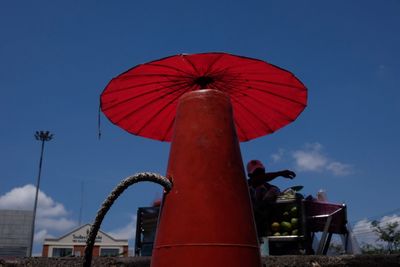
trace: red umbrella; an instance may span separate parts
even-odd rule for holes
[[[239,141],[247,141],[273,132],[294,121],[306,106],[307,98],[307,88],[290,72],[261,60],[224,53],[216,53],[182,54],[168,57],[136,66],[111,80],[101,95],[101,108],[105,115],[115,124],[133,134],[163,141],[171,141],[178,99],[187,92],[205,88],[220,90],[229,95],[233,106],[234,121]]]

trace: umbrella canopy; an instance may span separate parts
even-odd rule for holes
[[[112,79],[101,94],[101,109],[111,122],[133,134],[162,141],[171,141],[177,104],[180,97],[187,92],[202,89],[213,89],[221,91],[229,95],[233,107],[234,121],[239,141],[246,141],[272,133],[295,120],[306,106],[307,98],[307,88],[290,72],[261,60],[224,53],[183,54],[172,56],[135,66],[124,73]]]

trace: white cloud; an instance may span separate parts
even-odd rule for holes
[[[354,225],[353,229],[353,233],[354,235],[357,239],[359,243],[359,244],[384,245],[385,243],[381,241],[378,240],[378,235],[374,232],[372,227],[371,226],[371,221],[367,219],[364,219],[359,221]],[[400,225],[400,216],[395,214],[390,216],[385,216],[378,220],[379,224],[379,226],[384,227],[385,227],[387,223],[389,223],[398,222]],[[397,230],[400,231],[400,226],[398,226]]]
[[[44,193],[43,191],[39,190],[37,212],[35,226],[35,237],[34,235],[35,246],[42,245],[43,239],[49,237],[54,237],[50,233],[52,230],[62,234],[76,226],[78,224],[73,220],[68,217],[69,215],[63,204],[55,201],[49,196]],[[0,209],[33,210],[34,202],[36,191],[36,187],[30,184],[23,186],[14,188],[0,197]]]
[[[378,237],[371,227],[371,221],[367,220],[368,219],[364,219],[359,221],[354,225],[353,229],[353,233],[357,240],[360,245],[365,244],[375,244],[378,238]]]
[[[54,236],[49,234],[47,230],[43,229],[35,233],[34,238],[34,242],[41,243],[43,243],[44,239],[47,238],[54,238]]]
[[[384,216],[380,221],[380,226],[384,227],[387,223],[391,223],[398,222],[399,224],[399,226],[397,228],[398,231],[400,231],[400,216],[395,214],[394,214],[390,216]]]
[[[33,208],[34,195],[35,187],[32,185],[26,185],[24,186],[15,188],[0,197],[0,208],[3,209],[9,209],[28,210],[32,210]]]
[[[306,171],[322,171],[324,167],[327,163],[328,161],[326,157],[321,153],[322,146],[318,143],[313,143],[315,144],[307,144],[305,149],[303,150],[298,150],[293,152],[292,155],[295,160],[295,163],[299,170]]]
[[[63,217],[59,218],[53,218],[39,217],[36,223],[37,228],[42,229],[53,230],[61,232],[71,229],[77,225],[75,221]]]
[[[352,172],[352,168],[351,165],[338,162],[330,162],[326,167],[326,169],[333,172],[333,174],[337,175],[338,176],[342,176],[350,174]]]
[[[132,215],[130,219],[126,225],[120,228],[115,229],[106,233],[110,234],[113,238],[120,239],[125,239],[132,240],[135,238],[136,222],[137,220],[136,215]]]
[[[316,143],[305,144],[304,149],[294,151],[291,153],[295,163],[296,168],[300,171],[310,171],[317,172],[328,171],[337,176],[342,176],[350,174],[352,171],[352,166],[348,164],[343,163],[330,159],[323,151],[323,147],[320,143]]]
[[[36,187],[30,184],[21,187],[17,187],[8,192],[2,196],[0,196],[0,209],[7,209],[28,210],[32,210],[34,205],[34,201],[36,192]],[[63,205],[54,201],[51,197],[47,196],[43,191],[39,190],[38,199],[37,216],[47,217],[48,216],[63,216],[67,214],[67,213]]]
[[[285,150],[281,148],[282,149],[279,149],[277,153],[271,155],[271,156],[273,163],[276,163],[281,161],[285,154]]]

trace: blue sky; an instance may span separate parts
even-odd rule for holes
[[[308,107],[294,123],[271,135],[240,144],[244,161],[256,158],[263,160],[271,171],[288,168],[298,173],[294,181],[279,179],[273,183],[283,188],[297,184],[304,185],[303,194],[315,194],[320,189],[326,189],[329,200],[348,204],[349,220],[353,224],[384,216],[400,216],[398,190],[400,184],[398,173],[399,160],[400,68],[399,1],[327,1],[48,1],[9,1],[0,3],[0,118],[1,124],[0,155],[0,208],[32,208],[31,198],[37,175],[40,145],[33,137],[35,130],[51,130],[56,139],[46,144],[41,187],[43,194],[37,232],[38,245],[44,236],[58,236],[78,225],[81,202],[81,183],[84,187],[82,223],[91,222],[103,199],[122,178],[139,171],[151,171],[165,174],[170,144],[131,135],[111,124],[103,115],[102,120],[103,139],[97,140],[97,117],[100,94],[110,79],[135,65],[174,54],[222,51],[262,59],[293,72],[309,89]],[[102,229],[112,233],[134,234],[134,217],[137,207],[148,205],[161,194],[160,188],[150,184],[142,184],[130,189],[120,198],[104,221]]]

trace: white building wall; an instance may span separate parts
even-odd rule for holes
[[[33,212],[24,210],[0,210],[0,256],[24,257],[28,256],[30,245],[31,233],[31,229],[33,217]]]

